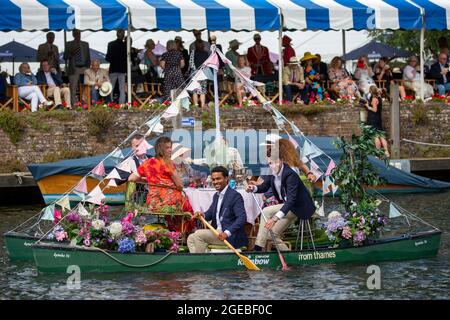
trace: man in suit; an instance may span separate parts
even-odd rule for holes
[[[68,61],[68,67],[67,74],[69,78],[70,85],[71,99],[72,104],[75,104],[77,101],[76,96],[77,88],[79,81],[80,75],[83,75],[85,70],[90,66],[91,62],[90,57],[89,45],[86,41],[81,41],[81,35],[80,30],[74,29],[72,33],[74,40],[67,42],[66,47],[64,53],[64,60]]]
[[[298,218],[305,220],[311,218],[315,211],[315,206],[312,199],[297,173],[279,158],[277,150],[272,150],[269,160],[269,166],[273,174],[263,177],[264,183],[257,185],[253,182],[248,185],[246,191],[249,192],[262,193],[266,192],[271,188],[274,196],[279,202],[279,204],[267,207],[263,209],[263,213],[267,221],[266,224],[263,217],[260,218],[260,224],[254,248],[255,251],[261,251],[265,248],[267,240],[269,237],[269,230],[272,230],[280,250],[287,251],[288,247],[281,241],[280,236],[289,226],[292,223]]]
[[[58,74],[56,69],[50,66],[50,64],[48,60],[45,59],[41,61],[40,68],[36,75],[38,85],[44,85],[48,86],[46,91],[48,97],[53,97],[56,108],[62,108],[62,102],[61,95],[69,109],[71,106],[70,90],[67,85],[63,83],[61,76]]]
[[[438,61],[431,66],[430,70],[430,74],[431,78],[436,80],[436,85],[438,89],[439,95],[445,95],[446,92],[450,92],[450,79],[449,66],[447,63],[448,58],[446,53],[440,53],[439,56]]]
[[[109,71],[112,85],[113,89],[113,96],[114,94],[114,89],[118,80],[119,86],[119,93],[120,91],[119,102],[121,104],[125,104],[126,97],[125,94],[125,79],[127,71],[127,49],[126,44],[124,40],[125,34],[125,30],[119,29],[116,33],[117,39],[108,43],[108,47],[106,55],[106,59],[110,64]]]
[[[91,99],[94,104],[99,100],[99,90],[104,82],[111,82],[107,69],[100,68],[100,60],[94,59],[91,64],[91,68],[84,70],[84,84],[90,86],[91,90]],[[106,96],[105,99],[108,103],[110,100],[110,96]]]
[[[255,43],[255,45],[247,49],[247,58],[249,62],[250,66],[252,70],[252,75],[255,81],[267,82],[273,78],[273,65],[270,59],[269,51],[267,47],[261,45],[261,38],[260,34],[255,34],[253,38]]]
[[[296,93],[300,93],[301,99],[305,104],[308,102],[307,91],[305,87],[304,71],[296,57],[291,57],[287,65],[283,69],[283,77],[282,75],[283,83],[283,90],[285,94],[285,100],[293,102],[293,95]]]
[[[223,240],[227,240],[232,245],[237,248],[248,245],[248,240],[244,228],[247,218],[242,195],[238,192],[228,186],[229,179],[228,176],[228,170],[221,166],[211,169],[212,182],[217,192],[213,197],[213,201],[210,207],[204,214],[205,220],[212,221],[212,225],[219,233],[219,237],[215,236],[213,232],[207,229],[200,229],[188,236],[187,243],[190,253],[204,253],[207,249],[208,245],[223,245]],[[195,216],[203,215],[203,212],[196,212]]]
[[[59,51],[57,46],[53,44],[55,39],[55,35],[52,31],[46,34],[46,36],[47,42],[39,45],[37,53],[37,62],[41,62],[45,59],[47,60],[49,65],[50,65],[50,68],[54,68],[59,74],[60,72],[59,55]]]

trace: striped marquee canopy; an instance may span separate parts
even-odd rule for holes
[[[196,29],[248,31],[255,30],[278,30],[280,26],[280,12],[284,19],[284,27],[290,30],[354,30],[377,29],[422,29],[421,7],[425,13],[426,29],[450,30],[450,0],[0,0],[0,30],[6,31],[15,30],[70,30],[74,28],[82,30],[111,30],[128,27],[128,9],[131,16],[131,24],[134,29],[175,31]]]

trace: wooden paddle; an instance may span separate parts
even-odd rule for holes
[[[227,240],[223,240],[223,241],[241,260],[245,266],[248,270],[253,270],[260,271],[260,270],[250,259],[243,255],[238,252]],[[202,215],[197,216],[201,222],[202,221],[204,225],[206,225],[217,237],[220,233],[215,229],[206,221]]]

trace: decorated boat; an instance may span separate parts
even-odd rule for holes
[[[187,254],[186,242],[187,232],[183,227],[178,231],[169,230],[169,226],[164,226],[164,219],[181,218],[182,226],[184,219],[191,220],[192,216],[176,206],[154,210],[150,208],[143,210],[141,205],[129,206],[115,217],[111,216],[107,205],[105,191],[117,187],[118,169],[134,174],[137,170],[133,157],[137,149],[141,155],[148,152],[152,146],[147,140],[152,133],[163,133],[161,122],[177,115],[182,107],[189,107],[188,90],[193,90],[201,79],[208,79],[218,65],[218,55],[227,65],[231,62],[219,51],[213,50],[210,56],[186,86],[165,110],[149,119],[110,153],[99,159],[95,166],[87,165],[87,172],[60,196],[33,217],[5,234],[7,249],[12,259],[25,259],[30,257],[30,249],[39,272],[66,272],[69,266],[76,265],[84,272],[118,272],[125,271],[174,272],[183,271],[274,268],[318,263],[362,263],[376,261],[428,258],[437,254],[440,243],[441,231],[422,219],[390,201],[377,190],[386,182],[383,176],[386,171],[398,169],[386,169],[387,160],[381,150],[375,148],[374,137],[382,133],[361,124],[362,137],[353,135],[349,142],[342,138],[337,140],[338,149],[330,150],[331,156],[322,150],[321,146],[303,134],[297,126],[290,121],[257,91],[252,82],[231,65],[231,69],[246,83],[246,88],[260,100],[266,110],[271,113],[279,128],[300,151],[302,159],[320,183],[316,212],[308,226],[310,238],[305,240],[303,229],[298,224],[292,239],[286,233],[283,241],[292,250],[280,252],[275,242],[276,253],[269,245],[264,253],[252,251],[252,243],[238,251],[225,241],[228,248],[211,248],[210,252],[203,254]],[[212,144],[215,156],[214,165],[220,164],[217,159],[224,140],[220,130],[218,104],[216,100],[216,137]],[[339,195],[340,202],[343,208],[342,213],[335,210],[326,215],[325,198],[326,194]],[[126,148],[134,134],[145,129],[142,141],[135,151]],[[418,229],[412,222],[427,226],[427,230]],[[334,161],[335,150],[341,150],[339,158]],[[90,177],[98,182],[88,188]],[[250,176],[245,177],[240,176],[239,181],[246,181]],[[202,221],[205,226],[212,228],[206,221]],[[365,186],[376,186],[371,191]],[[388,216],[392,222],[387,228]],[[135,200],[142,197],[130,196]]]
[[[245,270],[242,261],[233,252],[223,253],[210,253],[200,254],[161,252],[157,253],[131,253],[125,254],[93,248],[74,247],[69,245],[39,243],[32,246],[36,265],[39,272],[67,272],[68,265],[76,265],[80,267],[81,272],[177,272],[200,271]],[[428,258],[435,256],[439,249],[441,234],[439,230],[413,234],[405,234],[400,236],[382,240],[375,240],[370,244],[358,247],[337,247],[323,246],[308,250],[283,252],[285,262],[290,266],[297,266],[324,263],[367,263],[385,261],[393,261]],[[260,269],[280,269],[282,265],[276,251],[262,253],[258,252],[243,253]]]

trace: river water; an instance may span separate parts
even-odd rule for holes
[[[0,240],[0,299],[184,299],[264,299],[343,299],[347,300],[362,299],[450,299],[450,192],[430,194],[389,195],[389,198],[443,231],[442,241],[439,253],[435,258],[400,262],[382,262],[377,264],[381,271],[381,290],[368,290],[366,283],[370,274],[366,273],[368,265],[354,264],[302,266],[286,272],[265,270],[260,272],[234,271],[226,272],[158,274],[143,273],[125,274],[81,274],[81,289],[68,289],[66,283],[68,274],[49,275],[38,273],[33,263],[11,263],[6,254],[3,239]],[[34,206],[0,207],[0,230],[2,234],[37,212],[41,208]]]

